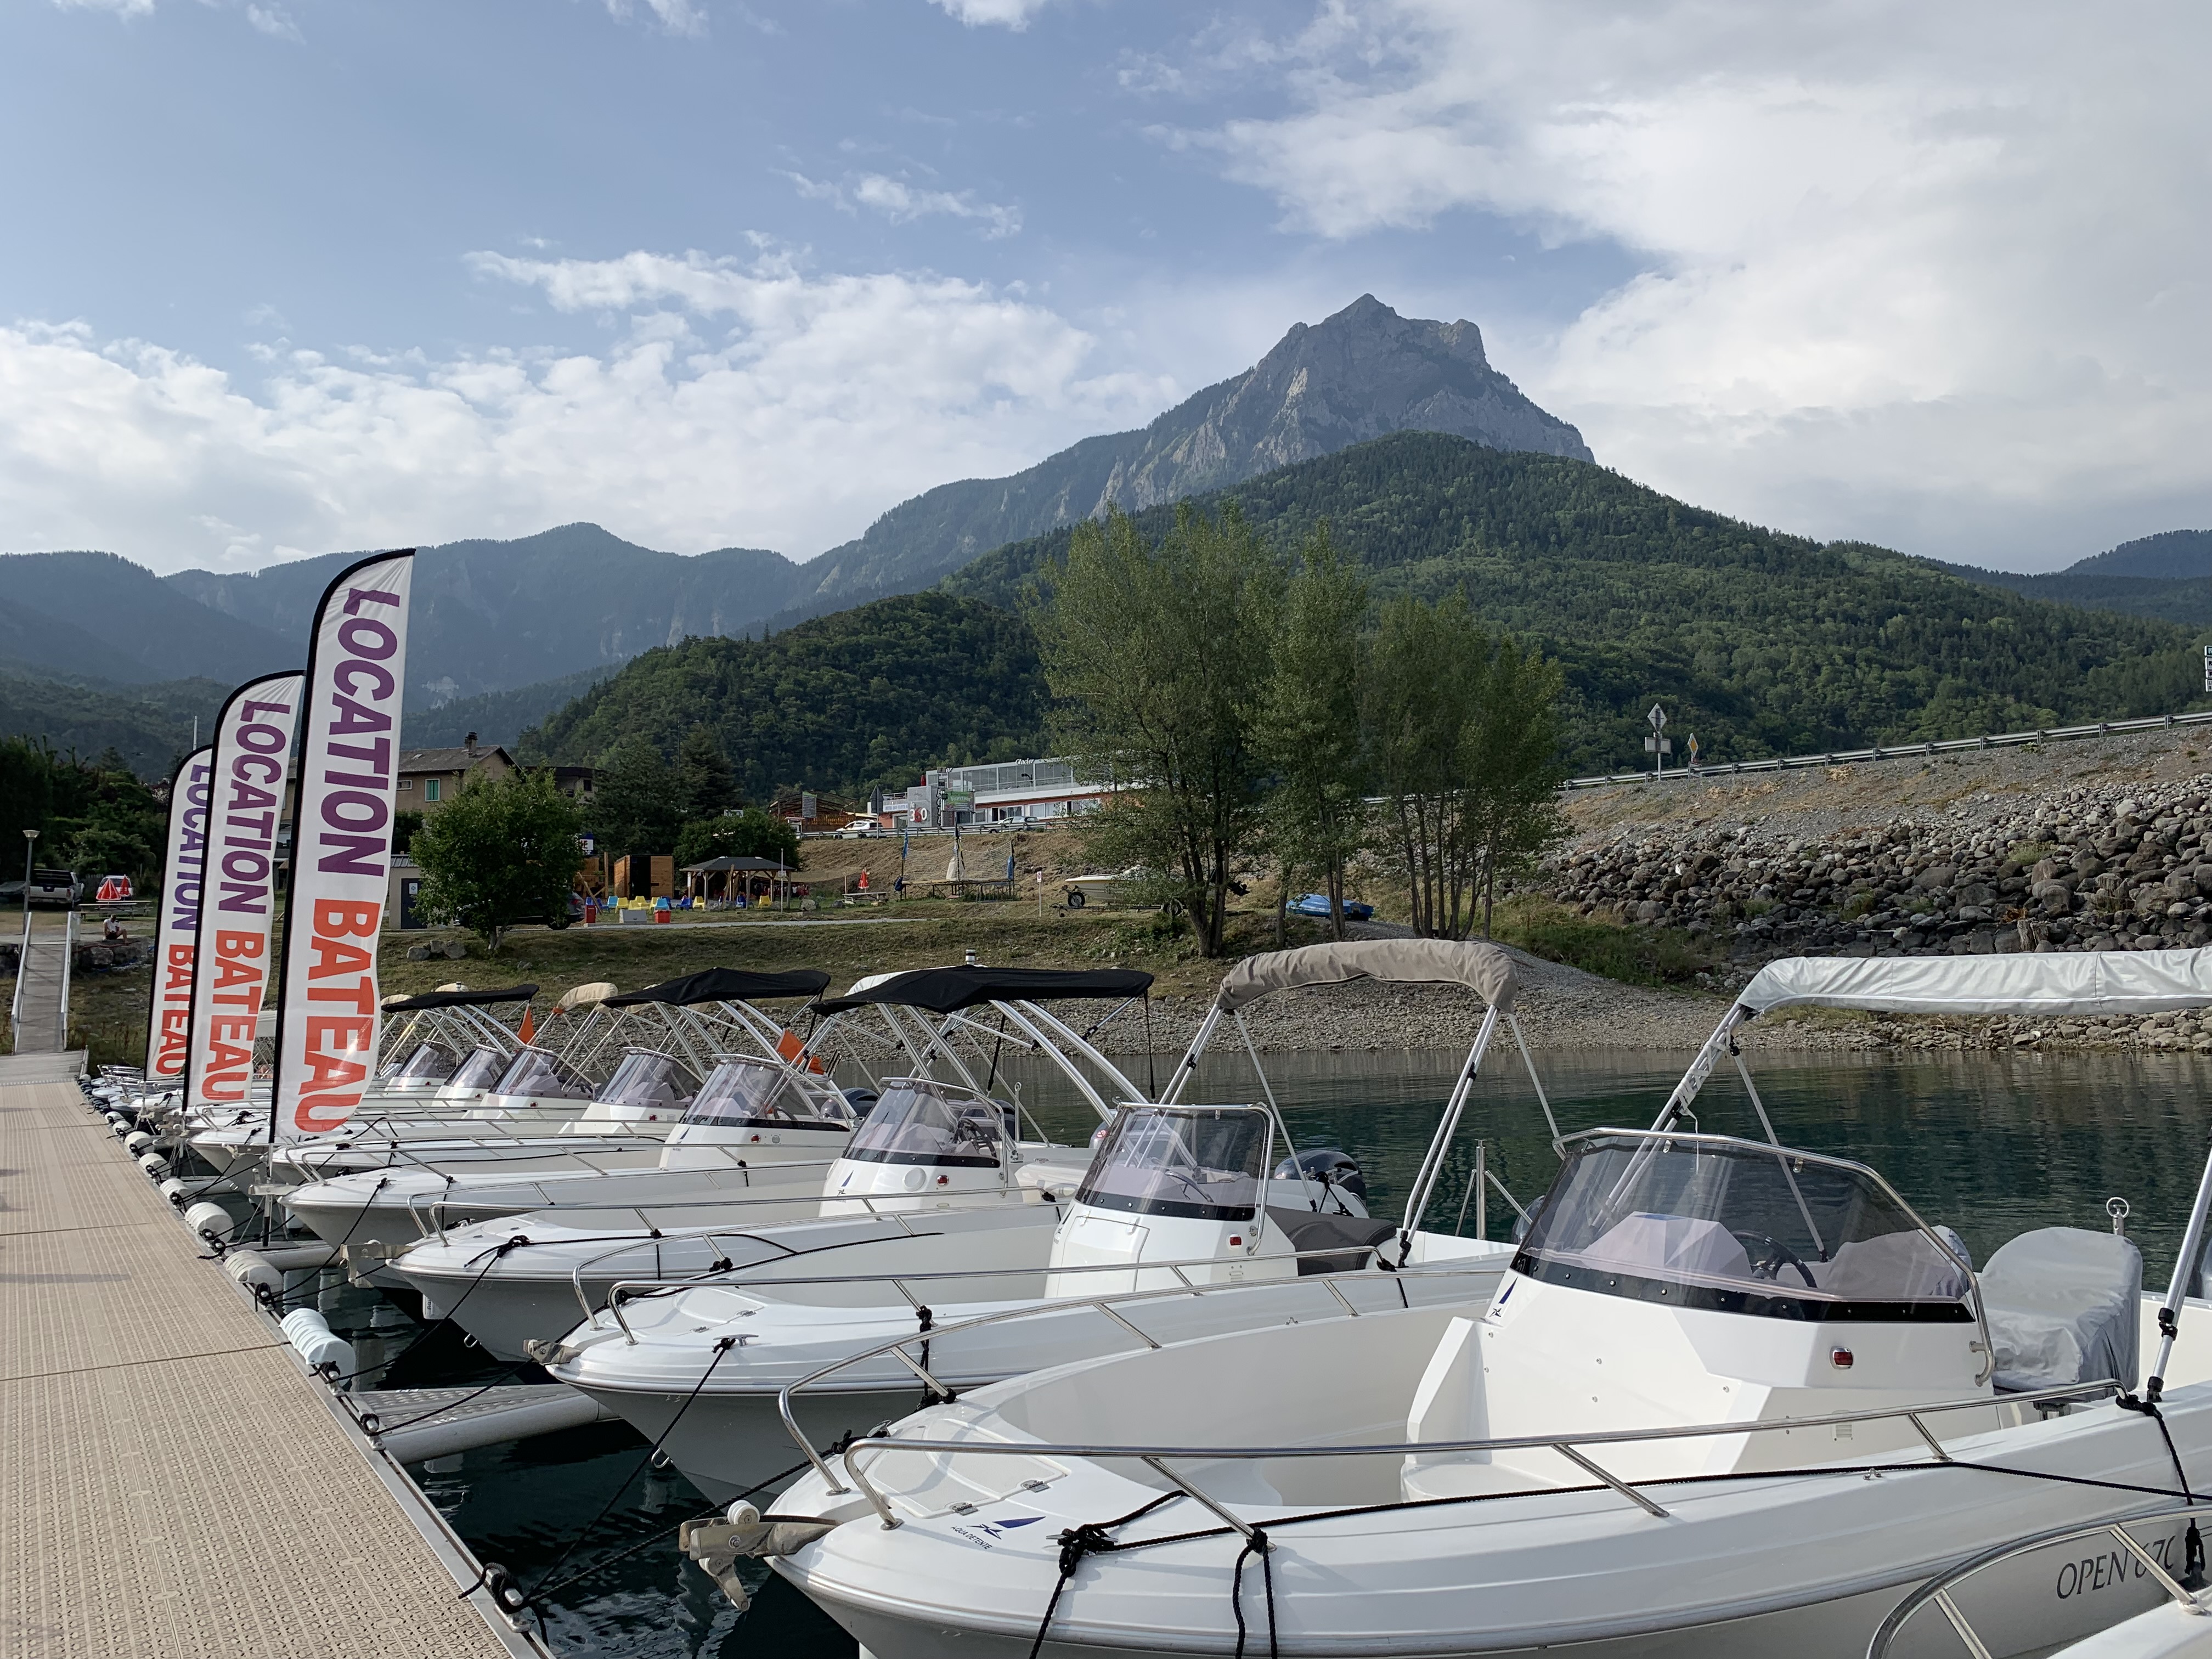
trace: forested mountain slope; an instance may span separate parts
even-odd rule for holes
[[[757,802],[787,784],[857,795],[880,781],[908,782],[921,766],[956,759],[1011,758],[1036,752],[1042,743],[1045,693],[1032,630],[1018,615],[975,600],[932,593],[890,598],[801,624],[765,641],[707,637],[647,652],[520,739],[524,758],[592,763],[618,740],[642,733],[671,751],[695,724],[705,723],[719,735],[747,797]]]
[[[2196,628],[2212,623],[2212,530],[2179,530],[2130,541],[2055,573],[2028,574],[1960,566],[1944,567],[1966,579],[2057,602],[2154,617]]]
[[[1503,453],[1440,434],[1403,433],[1257,478],[1199,502],[1210,511],[1232,497],[1271,544],[1285,551],[1322,520],[1369,572],[1375,597],[1462,592],[1484,619],[1534,641],[1563,662],[1571,690],[1571,763],[1577,771],[1638,764],[1645,709],[1663,702],[1679,738],[1696,732],[1709,758],[1743,758],[2181,709],[2203,701],[2194,635],[2158,621],[2068,608],[1962,579],[1929,562],[1868,545],[1823,544],[1737,522],[1668,498],[1600,467],[1560,456]],[[945,590],[1013,606],[1035,601],[1071,533],[1066,530],[995,550],[947,579]],[[1156,537],[1173,521],[1171,507],[1140,514],[1139,526]]]

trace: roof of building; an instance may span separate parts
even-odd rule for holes
[[[516,763],[503,745],[480,745],[473,751],[459,746],[401,751],[397,769],[401,773],[426,773],[465,771],[486,759],[496,757],[511,767]]]

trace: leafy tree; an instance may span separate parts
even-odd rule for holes
[[[641,734],[625,738],[607,750],[598,763],[590,818],[592,832],[615,857],[672,853],[684,816],[676,777],[653,741]]]
[[[495,952],[507,927],[545,916],[565,927],[568,898],[580,861],[580,816],[574,802],[557,789],[550,770],[520,771],[495,779],[473,775],[453,799],[428,817],[412,838],[412,856],[425,873],[418,907],[430,919],[455,921],[477,932]]]
[[[395,857],[409,854],[414,835],[422,828],[425,817],[420,811],[402,811],[393,813],[391,848]]]
[[[1085,774],[1135,785],[1082,824],[1091,854],[1108,862],[1151,866],[1193,919],[1203,954],[1219,955],[1237,866],[1260,839],[1262,803],[1256,724],[1265,694],[1280,587],[1276,569],[1233,504],[1214,519],[1186,508],[1156,547],[1120,512],[1077,527],[1051,607],[1037,616],[1047,679],[1063,704],[1059,723],[1068,750]]]
[[[1306,540],[1300,568],[1288,585],[1259,723],[1259,747],[1279,780],[1269,805],[1269,836],[1281,865],[1282,902],[1287,902],[1294,878],[1310,871],[1322,880],[1329,898],[1332,935],[1342,939],[1344,870],[1365,836],[1365,763],[1360,728],[1361,623],[1367,606],[1366,584],[1335,550],[1324,523]]]
[[[1558,666],[1507,636],[1496,641],[1482,665],[1476,706],[1462,740],[1464,787],[1461,816],[1462,841],[1475,863],[1481,887],[1482,936],[1489,938],[1498,879],[1523,874],[1569,831],[1557,790],[1564,774],[1559,710],[1564,684]]]
[[[723,856],[781,859],[787,867],[796,868],[799,863],[799,836],[792,823],[757,808],[750,808],[732,816],[696,820],[684,824],[675,847],[678,868]]]
[[[1478,706],[1486,641],[1462,600],[1455,598],[1436,605],[1402,597],[1384,605],[1372,650],[1372,668],[1365,690],[1363,726],[1368,744],[1370,766],[1382,798],[1377,835],[1378,849],[1407,883],[1412,926],[1425,937],[1462,936],[1474,883],[1460,823],[1467,740]]]
[[[675,792],[685,820],[717,818],[726,810],[740,805],[735,772],[714,728],[703,722],[693,725],[678,749],[675,763]]]

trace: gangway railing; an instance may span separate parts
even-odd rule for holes
[[[1991,1652],[1959,1607],[1952,1592],[1966,1580],[1987,1570],[2044,1549],[2094,1539],[2111,1539],[2138,1564],[2138,1575],[2153,1578],[2172,1602],[2191,1616],[2212,1616],[2212,1610],[2172,1574],[2163,1561],[2129,1533],[2128,1528],[2183,1521],[2212,1520],[2212,1505],[2189,1504],[2149,1509],[2100,1522],[2073,1525],[2028,1534],[1978,1553],[1929,1580],[1904,1598],[1884,1620],[1868,1644],[1867,1659],[1885,1659],[1907,1622],[1931,1605],[1942,1613],[1973,1659],[1992,1659]]]

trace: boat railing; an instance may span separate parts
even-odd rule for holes
[[[623,1301],[688,1289],[742,1290],[790,1285],[882,1285],[894,1289],[918,1312],[927,1305],[909,1286],[939,1282],[1112,1273],[1136,1276],[1152,1273],[1174,1273],[1177,1285],[1097,1298],[1061,1297],[927,1329],[836,1363],[802,1382],[872,1357],[898,1352],[908,1343],[944,1338],[1001,1318],[1033,1316],[1073,1309],[1096,1308],[1152,1348],[1163,1346],[1104,1304],[1122,1298],[1298,1285],[1326,1285],[1349,1316],[1358,1315],[1332,1280],[1341,1277],[1388,1282],[1372,1268],[1200,1284],[1189,1278],[1188,1269],[1218,1270],[1255,1262],[1274,1266],[1373,1254],[1380,1246],[1339,1246],[1237,1257],[1206,1256],[1172,1261],[1121,1261],[1056,1266],[1048,1264],[920,1272],[760,1277],[736,1269],[708,1276],[646,1277],[617,1280],[611,1286],[605,1308],[587,1313],[586,1322],[599,1329],[599,1311],[611,1314],[630,1346],[637,1341],[620,1308]],[[1390,1272],[1408,1278],[1499,1267],[1502,1258],[1472,1256]],[[896,1355],[929,1388],[944,1394],[951,1391],[902,1352]]]
[[[488,1206],[506,1207],[513,1194],[525,1194],[527,1213],[557,1211],[565,1214],[591,1212],[637,1215],[641,1227],[649,1232],[657,1225],[644,1212],[654,1209],[702,1208],[747,1203],[788,1203],[820,1196],[815,1193],[775,1194],[751,1194],[724,1199],[698,1198],[672,1199],[660,1205],[630,1200],[567,1200],[549,1194],[539,1182],[507,1176],[469,1195],[453,1197],[449,1185],[435,1193],[409,1194],[404,1204],[421,1236],[446,1243],[448,1215],[464,1216],[471,1222],[499,1218],[479,1213]],[[837,1160],[824,1158],[748,1165],[741,1162],[732,1167],[752,1173],[818,1170],[826,1173]],[[672,1170],[659,1165],[611,1169],[586,1162],[581,1172],[605,1176],[640,1176],[690,1173],[690,1165]]]
[[[2108,1379],[2048,1389],[1841,1413],[1710,1424],[1492,1438],[1351,1444],[1294,1444],[1263,1447],[1212,1447],[939,1440],[887,1435],[857,1437],[841,1454],[845,1470],[889,1530],[901,1524],[884,1496],[869,1481],[854,1455],[867,1451],[1061,1456],[1140,1462],[1252,1542],[1257,1530],[1169,1466],[1172,1462],[1428,1455],[1541,1449],[1554,1452],[1656,1519],[1670,1513],[1640,1488],[1669,1483],[1668,1476],[1637,1483],[1624,1480],[1600,1465],[1586,1449],[1663,1440],[1728,1437],[1838,1425],[1900,1421],[1909,1424],[1926,1446],[1934,1468],[1954,1462],[1923,1419],[1948,1413],[2066,1403],[2121,1393],[2119,1383]],[[1816,1465],[1793,1470],[1747,1469],[1744,1479],[1820,1472]],[[836,1480],[820,1458],[811,1458],[835,1496],[852,1492]],[[787,1425],[796,1433],[795,1421],[787,1413]],[[955,1327],[933,1333],[939,1340]]]
[[[2212,1505],[2187,1504],[2147,1509],[2100,1522],[2072,1525],[2028,1534],[1980,1553],[1929,1579],[1897,1604],[1877,1628],[1867,1648],[1867,1659],[1885,1659],[1907,1622],[1931,1604],[1942,1613],[1973,1659],[1990,1659],[1990,1650],[1966,1620],[1952,1592],[1966,1580],[1990,1568],[2048,1548],[2088,1540],[2110,1538],[2138,1563],[2139,1575],[2150,1577],[2175,1604],[2190,1615],[2206,1616],[2212,1613],[2158,1558],[2125,1529],[2130,1527],[2181,1521],[2212,1520]]]
[[[548,1200],[530,1205],[528,1213],[557,1211],[565,1215],[599,1212],[636,1215],[641,1230],[648,1234],[658,1229],[667,1237],[685,1237],[713,1230],[711,1226],[669,1229],[653,1219],[651,1212],[731,1208],[811,1202],[861,1206],[872,1213],[892,1213],[877,1203],[914,1205],[916,1195],[904,1193],[867,1194],[804,1191],[781,1194],[750,1192],[729,1196],[674,1198],[658,1203],[626,1200]],[[489,1188],[471,1197],[454,1198],[447,1194],[410,1195],[406,1205],[423,1236],[447,1243],[447,1215],[462,1215],[503,1202]],[[1026,1188],[1016,1185],[929,1195],[931,1208],[911,1212],[925,1216],[945,1209],[994,1207],[1014,1194],[1038,1193],[1041,1202],[1054,1202],[1053,1189]],[[758,1172],[831,1169],[838,1159],[787,1161],[745,1167]],[[684,1172],[681,1167],[672,1171],[657,1166],[648,1170],[635,1169],[599,1172],[627,1176]],[[538,1185],[517,1180],[504,1188],[510,1191]],[[975,1199],[974,1205],[953,1203],[956,1199]],[[474,1214],[471,1221],[498,1218]]]

